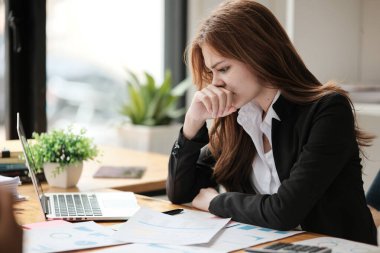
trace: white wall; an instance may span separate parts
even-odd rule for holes
[[[211,11],[216,8],[219,4],[223,2],[223,0],[191,0],[189,1],[188,2],[188,11],[189,9],[188,18],[188,35],[189,41],[194,37],[201,22],[210,15]]]
[[[380,19],[380,0],[362,0],[362,19],[361,42],[361,78],[362,82],[371,84],[375,83],[380,85]]]
[[[294,43],[301,56],[311,71],[322,83],[332,79],[344,82],[358,82],[360,75],[360,41],[361,7],[360,0],[295,0],[294,21]]]
[[[189,15],[188,18],[188,36],[189,40],[193,37],[196,32],[199,25],[203,20],[209,16],[212,11],[220,4],[225,0],[192,0],[188,2]],[[286,18],[286,0],[258,0],[256,1],[264,5],[272,11],[283,25],[285,26]]]
[[[376,0],[294,0],[294,43],[310,70],[323,82],[333,79],[344,83],[361,84],[376,84],[380,85],[380,73],[379,69],[380,63],[380,1]]]

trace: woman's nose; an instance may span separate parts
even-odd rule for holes
[[[221,88],[225,87],[225,84],[223,83],[212,83],[212,85],[214,85],[216,87]]]
[[[222,80],[218,79],[214,76],[212,80],[212,83],[211,84],[217,87],[224,87],[225,85],[225,84]]]

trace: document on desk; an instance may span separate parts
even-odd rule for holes
[[[138,212],[123,225],[119,229],[114,235],[114,239],[132,243],[151,243],[177,245],[187,245],[205,243],[209,242],[230,220],[229,218],[225,219],[214,216],[212,217],[207,216],[194,218],[194,216],[189,217],[181,214],[172,216],[149,209],[145,208],[141,208]]]
[[[29,253],[56,252],[69,251],[115,245],[125,244],[124,242],[116,240],[112,238],[113,230],[109,228],[99,225],[92,221],[90,222],[75,223],[70,225],[59,225],[55,227],[37,228],[24,231],[24,245],[23,252]]]
[[[135,244],[130,244],[112,247],[108,247],[102,250],[96,251],[98,253],[141,253],[141,252],[146,253],[226,253],[226,251],[223,251],[205,248],[192,246],[167,245],[159,244],[145,244],[133,243]]]
[[[214,250],[217,252],[228,252],[237,250],[281,239],[299,234],[305,232],[296,230],[290,231],[281,231],[232,221],[231,221],[226,225],[207,243],[197,244],[186,246],[187,248],[191,252],[202,249]],[[185,209],[183,213],[179,215],[184,219],[190,220],[207,219],[215,217],[212,213]],[[112,227],[116,230],[120,230],[120,226],[116,227]],[[150,246],[150,248],[155,247],[157,243]],[[132,246],[136,248],[141,246]],[[182,251],[185,252],[190,252],[188,251]],[[191,247],[191,250],[188,248]]]
[[[194,246],[208,248],[218,250],[223,250],[227,252],[233,251],[277,240],[292,236],[303,232],[305,231],[282,231],[246,224],[232,221],[228,225],[218,232],[209,243],[196,245]]]

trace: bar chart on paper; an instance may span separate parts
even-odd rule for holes
[[[272,241],[292,236],[304,232],[302,231],[282,231],[256,226],[235,222],[231,222],[216,235],[208,244],[196,245],[213,249],[218,250],[232,251],[245,248]]]
[[[99,225],[91,221],[91,222],[60,224],[61,225],[29,229],[24,232],[24,247],[23,251],[27,253],[58,252],[69,251],[115,245],[124,244],[124,242],[115,240],[111,237],[114,232],[112,229]]]

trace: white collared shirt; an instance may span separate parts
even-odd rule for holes
[[[277,193],[278,189],[281,184],[277,172],[272,149],[264,154],[263,135],[264,133],[267,138],[272,148],[272,137],[271,139],[272,121],[273,118],[280,120],[280,119],[272,107],[280,95],[280,91],[278,91],[272,102],[263,121],[262,116],[263,111],[261,107],[253,101],[252,101],[241,107],[238,113],[237,121],[243,128],[251,138],[257,151],[252,166],[253,170],[251,180],[251,182],[255,190],[262,194],[272,194]]]

